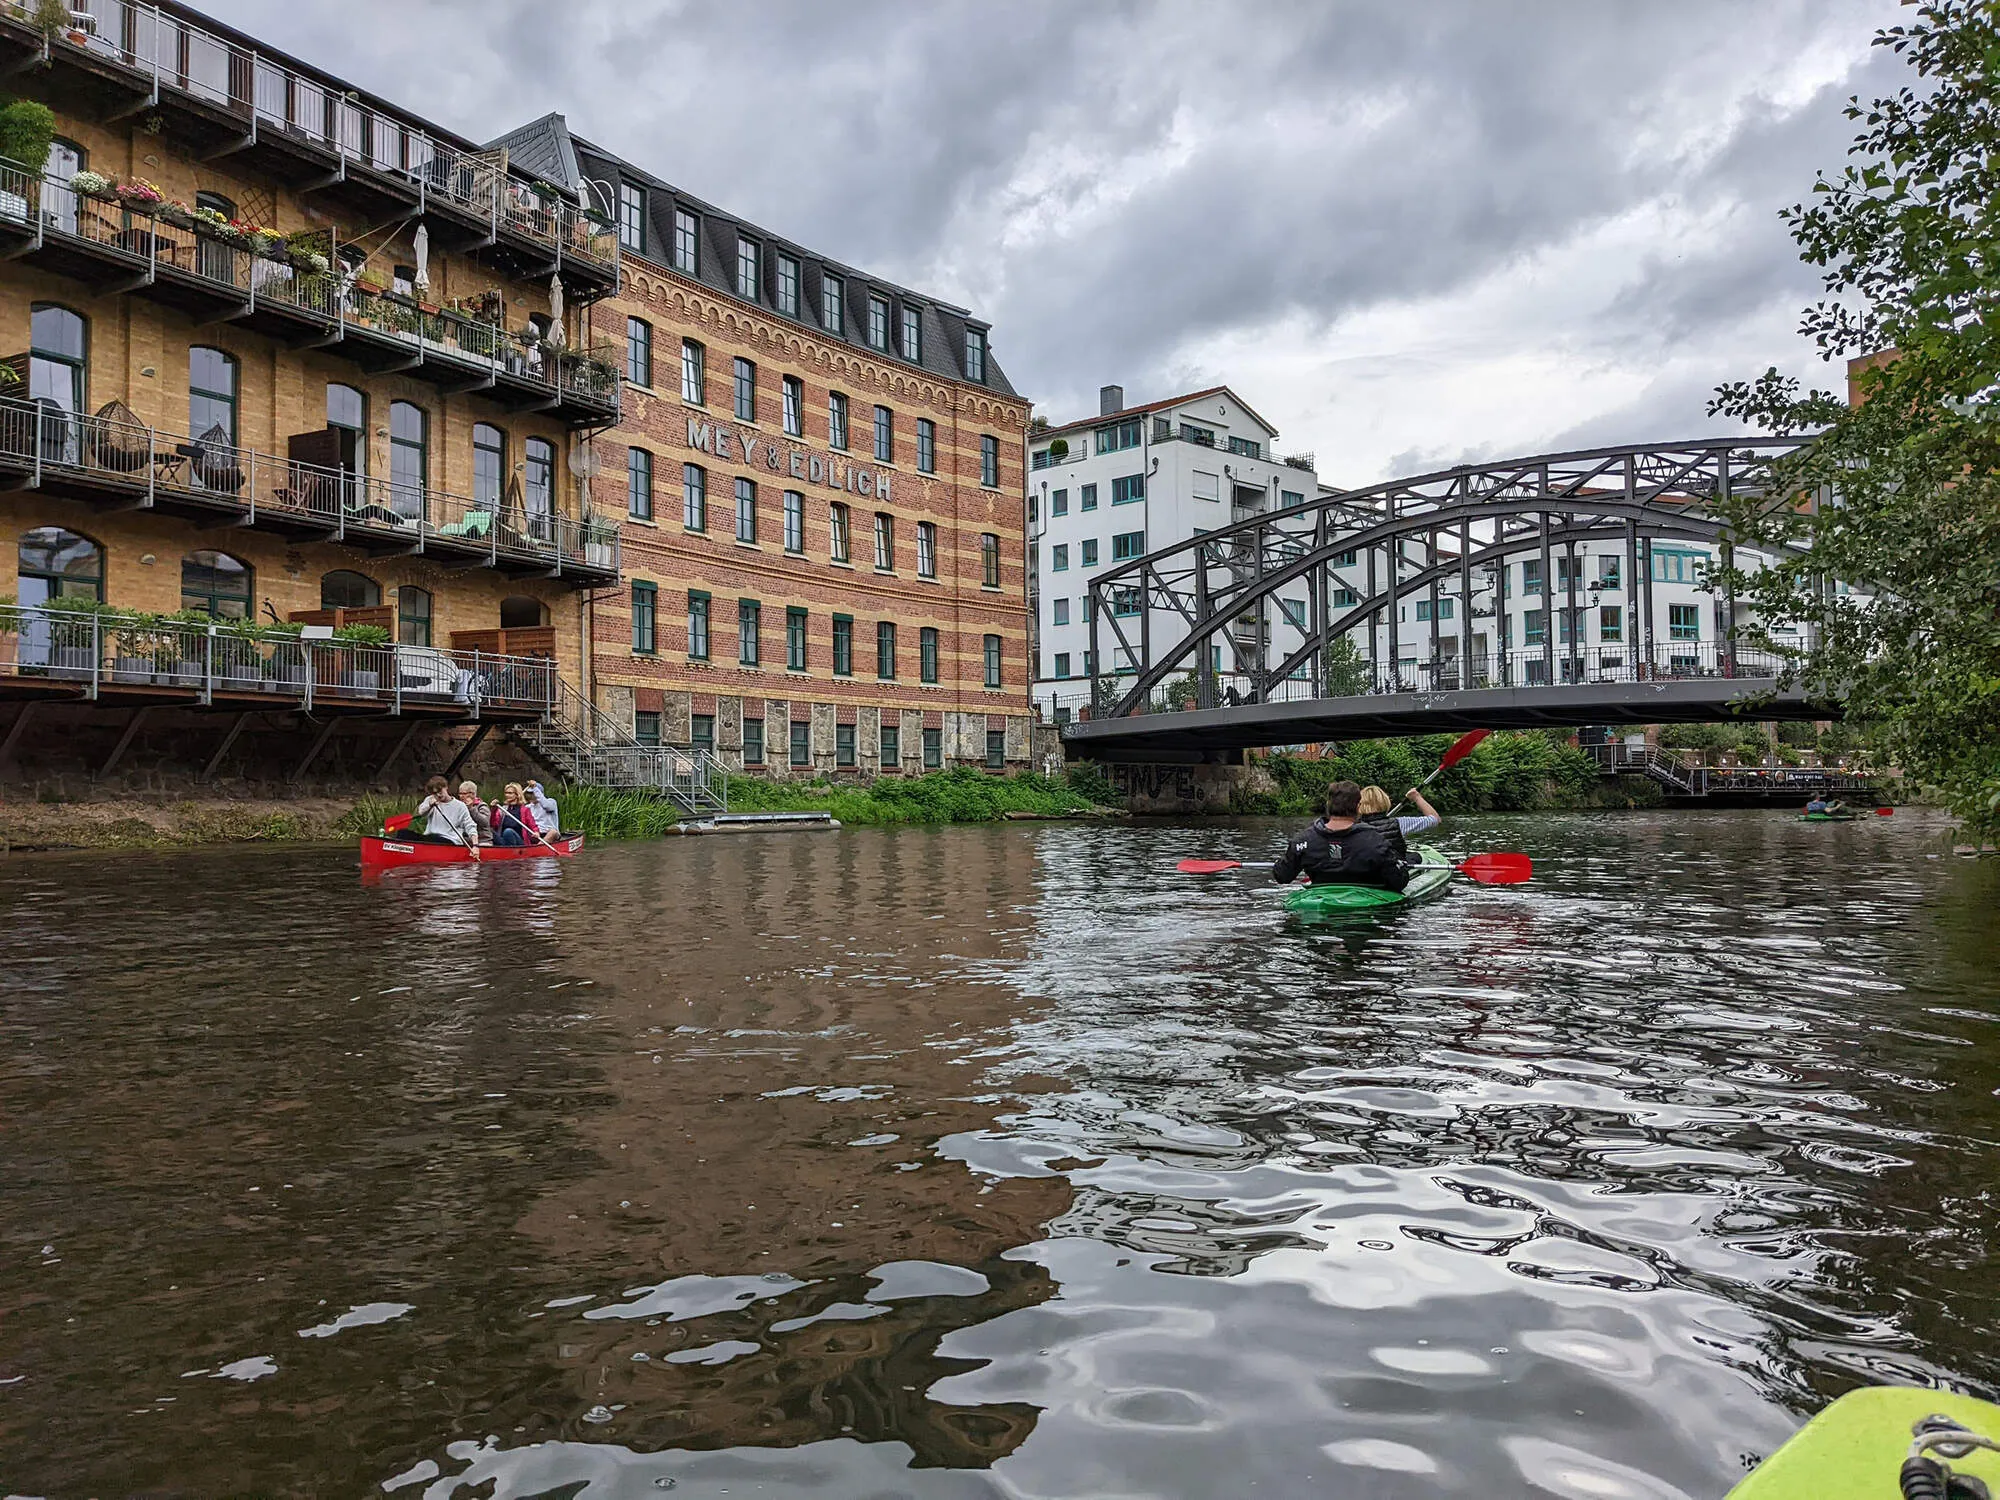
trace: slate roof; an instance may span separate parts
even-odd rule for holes
[[[572,139],[563,114],[552,112],[537,120],[532,121],[486,144],[481,150],[507,150],[509,169],[565,189],[573,198],[581,198],[581,175]]]
[[[834,332],[857,348],[892,365],[915,366],[940,377],[980,385],[999,395],[1018,397],[990,345],[990,325],[968,310],[862,272],[725,211],[584,140],[575,139],[574,156],[583,177],[608,184],[635,183],[646,189],[648,214],[646,260],[669,265],[677,208],[697,214],[700,228],[695,279],[726,296],[742,301],[736,283],[738,239],[744,237],[759,245],[760,290],[755,302],[765,314],[801,325],[823,335]],[[780,312],[775,304],[779,255],[794,256],[800,263],[800,308],[797,316]],[[890,347],[885,350],[867,343],[870,294],[886,297],[890,305]],[[984,382],[968,382],[964,364],[967,329],[989,333]],[[830,276],[843,282],[841,329],[827,330],[819,321],[823,286]],[[903,308],[920,312],[920,359],[913,362],[902,357],[898,333]],[[562,140],[570,140],[566,127],[561,127]]]

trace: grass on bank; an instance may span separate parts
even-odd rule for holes
[[[963,767],[911,778],[883,777],[865,784],[825,780],[779,783],[741,774],[726,777],[730,812],[824,811],[848,826],[996,822],[1014,811],[1052,817],[1094,814],[1114,801],[1108,782],[1092,767],[1055,779],[1029,773],[1000,777]],[[657,837],[688,818],[678,805],[665,798],[593,787],[553,786],[550,790],[561,810],[563,827],[596,839]],[[410,811],[407,801],[371,796],[362,800],[340,821],[339,832],[356,835],[379,832],[384,816]]]

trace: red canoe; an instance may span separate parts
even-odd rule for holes
[[[463,846],[364,836],[360,844],[360,860],[363,867],[384,868],[417,865],[463,864],[472,862],[472,853]],[[480,862],[573,855],[582,849],[586,838],[583,833],[566,833],[550,839],[553,848],[535,842],[518,847],[485,846],[480,849]]]

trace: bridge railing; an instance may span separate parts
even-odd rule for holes
[[[1540,645],[1497,652],[1402,658],[1398,664],[1355,662],[1324,683],[1299,674],[1281,681],[1261,697],[1254,692],[1255,673],[1248,670],[1218,672],[1217,681],[1223,708],[1257,702],[1295,702],[1376,695],[1441,693],[1483,689],[1532,688],[1710,679],[1768,683],[1789,664],[1781,654],[1709,641],[1658,641],[1652,647],[1611,645],[1558,647],[1552,660]],[[1100,688],[1098,712],[1108,712],[1116,699]],[[1169,703],[1164,693],[1155,693],[1149,711],[1165,711]],[[1122,695],[1123,675],[1103,680]]]

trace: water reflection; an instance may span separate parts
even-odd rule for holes
[[[363,887],[346,858],[293,852],[37,861],[0,866],[8,1135],[0,1429],[9,1485],[45,1493],[134,1491],[467,1494],[1117,1495],[1546,1493],[1595,1497],[1717,1494],[1822,1396],[1871,1378],[1992,1386],[1990,1240],[1999,1013],[1988,932],[2000,870],[1935,859],[1921,820],[1820,829],[1757,814],[1508,821],[1458,834],[1464,847],[1527,846],[1540,878],[1333,930],[1295,927],[1254,886],[1158,874],[1186,853],[1261,854],[1276,830],[1003,828],[705,840],[593,850],[586,859],[404,872]]]

